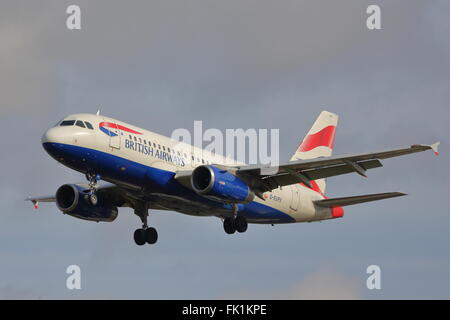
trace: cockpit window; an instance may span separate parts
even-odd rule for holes
[[[78,126],[84,128],[85,128],[85,126],[83,122],[83,121],[78,120],[77,122],[76,120],[76,126]]]
[[[84,122],[87,128],[93,130],[93,126],[91,125],[92,124],[86,121]]]
[[[75,124],[75,120],[64,120],[66,121],[62,121],[60,124],[60,126],[73,126]]]

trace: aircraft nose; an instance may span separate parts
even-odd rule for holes
[[[41,142],[42,140],[42,144],[55,143],[64,143],[64,132],[59,127],[55,127],[47,130],[42,137]]]
[[[41,139],[43,147],[49,155],[56,159],[61,159],[64,155],[64,139],[65,137],[63,128],[58,127],[54,127],[47,130],[44,134]]]

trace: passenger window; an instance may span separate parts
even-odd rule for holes
[[[76,122],[76,126],[78,126],[84,128],[85,128],[85,126],[83,122],[79,120],[77,121]]]
[[[134,140],[136,143],[137,139],[134,135]]]
[[[92,125],[90,124],[92,123],[90,123],[86,121],[84,122],[87,128],[93,130],[94,129]]]
[[[142,143],[142,139],[140,138],[139,137],[139,142]]]
[[[66,121],[62,121],[60,125],[61,126],[73,126],[75,124],[75,120],[64,120]]]
[[[204,158],[203,160],[202,158],[202,163],[205,164]]]
[[[158,143],[158,149],[161,149],[161,147]]]
[[[147,141],[145,139],[143,140],[145,145],[147,145]]]
[[[153,143],[153,147],[156,148],[156,143]]]
[[[193,155],[191,155],[192,161],[194,161],[195,160]]]
[[[170,148],[169,147],[167,148],[169,153],[171,152]]]
[[[165,151],[166,150],[164,145],[163,147],[162,145],[163,150]]]
[[[129,136],[130,140],[132,140],[132,136],[130,134]]]

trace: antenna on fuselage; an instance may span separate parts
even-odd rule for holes
[[[100,110],[99,108],[96,114],[98,117],[100,114]]]

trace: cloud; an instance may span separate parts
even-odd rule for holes
[[[286,288],[269,290],[264,288],[257,292],[242,291],[229,295],[226,299],[264,299],[287,300],[346,300],[363,299],[360,290],[361,286],[357,279],[335,271],[326,269],[321,270],[308,274],[301,280]],[[273,291],[268,293],[266,291]]]
[[[274,295],[274,298],[279,299],[346,299],[344,300],[358,299],[362,298],[359,288],[359,283],[354,278],[329,270],[325,270],[323,271],[319,271],[308,275],[301,281],[291,288],[279,292]]]
[[[44,297],[42,294],[37,292],[33,289],[28,289],[20,288],[10,285],[6,285],[8,286],[1,287],[0,290],[0,300],[22,300],[39,299],[43,299]]]

